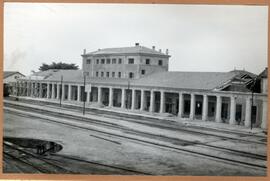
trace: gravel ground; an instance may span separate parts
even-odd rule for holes
[[[78,129],[58,124],[48,122],[44,120],[30,117],[24,117],[4,112],[4,136],[32,138],[54,141],[62,145],[63,149],[57,154],[65,156],[80,158],[80,159],[128,169],[154,175],[239,175],[249,175],[264,176],[267,172],[264,170],[256,169],[244,166],[235,165],[183,152],[178,152],[150,145],[124,139],[120,139],[92,131]],[[69,169],[80,173],[97,174],[128,174],[126,173],[120,173],[119,171],[107,168],[98,169],[93,167],[88,167],[84,164],[69,160]],[[239,144],[239,150],[246,148],[252,151],[266,154],[266,149],[257,145],[249,146]],[[205,138],[192,136],[191,134],[178,133],[187,139],[201,140]],[[215,144],[231,146],[237,147],[237,143],[232,142],[224,141],[215,142]],[[145,131],[161,131],[143,127],[139,127]],[[162,132],[162,134],[171,134],[172,136],[176,133],[170,132]],[[137,126],[133,124],[127,125],[125,126]],[[206,138],[205,141],[211,141]]]

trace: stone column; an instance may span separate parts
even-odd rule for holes
[[[21,82],[21,96],[24,96],[24,82]]]
[[[113,107],[113,88],[111,87],[109,87],[109,107]]]
[[[47,99],[51,98],[49,97],[50,93],[50,85],[51,84],[47,83]]]
[[[191,96],[190,105],[190,114],[189,118],[193,120],[194,119],[195,111],[195,95],[193,93],[189,96]]]
[[[55,85],[56,84],[52,83],[52,93],[51,98],[54,99],[55,99]]]
[[[31,95],[30,94],[30,83],[31,82],[27,81],[27,96]]]
[[[68,101],[71,101],[72,89],[72,87],[70,83],[68,86]]]
[[[23,81],[22,84],[22,96],[25,96],[25,86]]]
[[[208,96],[207,95],[203,95],[203,109],[202,116],[202,120],[205,121],[208,119]]]
[[[140,111],[144,111],[144,104],[145,106],[144,102],[145,103],[144,99],[145,95],[145,91],[143,90],[141,90],[141,100]]]
[[[101,88],[102,87],[98,86],[98,104],[101,104]]]
[[[121,91],[122,91],[121,94],[122,92],[121,101],[121,108],[123,108],[124,110],[125,106],[125,90],[123,87]]]
[[[42,93],[43,91],[42,86],[43,88],[42,83],[40,83],[39,86],[40,86],[39,93],[39,97],[42,98]]]
[[[56,91],[57,95],[56,93],[56,99],[60,99],[60,88],[61,84],[56,84]]]
[[[179,100],[178,113],[178,117],[182,118],[180,117],[182,117],[183,109],[183,93],[181,92],[179,92]]]
[[[21,82],[21,94],[19,95],[24,96],[24,85],[23,84],[25,83]]]
[[[134,110],[135,108],[136,99],[135,101],[136,93],[135,89],[132,89],[132,97],[131,110]]]
[[[25,94],[25,89],[24,82],[22,82],[21,85],[22,92],[21,95],[24,96]]]
[[[87,97],[86,101],[89,102],[90,102],[90,94],[92,93],[87,91]]]
[[[236,124],[235,116],[236,112],[236,99],[235,101],[236,97],[235,96],[231,96],[230,101],[230,117],[229,124],[233,124],[232,125]]]
[[[37,97],[38,93],[38,83],[36,82],[35,81],[33,85],[34,87],[33,92],[33,96],[36,97]]]
[[[262,117],[261,128],[263,129],[267,129],[268,127],[268,107],[267,96],[266,99],[263,100],[262,105]]]
[[[64,100],[65,98],[65,84],[62,84],[62,92],[61,99]],[[60,84],[60,86],[61,86],[61,85]]]
[[[155,103],[154,96],[154,92],[152,89],[150,92],[150,107],[149,112],[154,112],[154,101]]]
[[[251,99],[249,96],[246,100],[246,104],[245,108],[246,106],[245,117],[245,122],[244,123],[246,127],[249,127],[251,124]]]
[[[164,91],[160,91],[160,113],[164,113],[164,101],[165,97],[164,99],[165,95],[165,92]]]
[[[29,96],[33,97],[34,95],[34,82],[31,82],[31,90],[30,94],[32,94]]]
[[[77,90],[77,101],[80,102],[81,100],[81,86],[79,84],[77,87],[78,92]]]
[[[24,82],[21,82],[21,96],[24,96],[24,84],[23,86]]]
[[[221,102],[221,97],[222,96],[218,95],[216,97],[216,116],[215,121],[218,122],[222,122],[221,117],[221,104],[222,100]]]
[[[18,96],[20,96],[20,92],[21,88],[20,87],[20,82],[18,81],[16,85],[17,93]]]

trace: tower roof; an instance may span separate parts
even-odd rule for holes
[[[88,55],[105,55],[118,54],[116,55],[123,54],[142,54],[155,55],[169,57],[171,56],[166,54],[160,51],[158,51],[152,48],[148,48],[144,46],[141,46],[137,44],[135,46],[131,47],[127,47],[109,48],[99,49],[99,50],[87,53],[81,56]]]

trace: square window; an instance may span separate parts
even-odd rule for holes
[[[118,60],[118,64],[122,64],[122,59],[120,57]]]
[[[101,64],[105,64],[105,59],[101,59]]]
[[[112,72],[112,77],[115,77],[115,72]]]
[[[96,64],[99,64],[99,59],[96,59]]]
[[[129,78],[133,78],[134,77],[134,73],[130,72],[129,74]]]
[[[112,59],[112,64],[116,64],[116,59],[114,59],[116,58]]]
[[[104,77],[104,72],[101,72],[101,77]]]
[[[121,72],[118,72],[118,77],[121,78]]]
[[[150,59],[146,59],[146,64],[149,65],[150,63]]]
[[[99,73],[100,72],[96,72],[96,77],[98,77]]]
[[[159,60],[158,63],[159,66],[162,66],[163,64],[162,60]]]
[[[134,58],[129,58],[128,60],[128,64],[134,64]]]
[[[109,72],[106,72],[106,76],[109,77]]]
[[[106,59],[106,64],[110,64],[110,59]]]
[[[86,64],[91,64],[91,59],[87,59],[86,62]]]
[[[145,74],[145,70],[141,70],[141,74],[144,75]]]

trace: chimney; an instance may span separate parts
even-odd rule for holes
[[[84,49],[83,52],[84,56],[86,53],[86,49]]]
[[[160,54],[162,51],[160,48],[159,50]]]
[[[166,55],[170,54],[169,53],[169,50],[167,48],[166,50]]]
[[[139,46],[139,43],[135,43],[135,46]]]
[[[152,49],[155,50],[155,46],[152,46]]]

